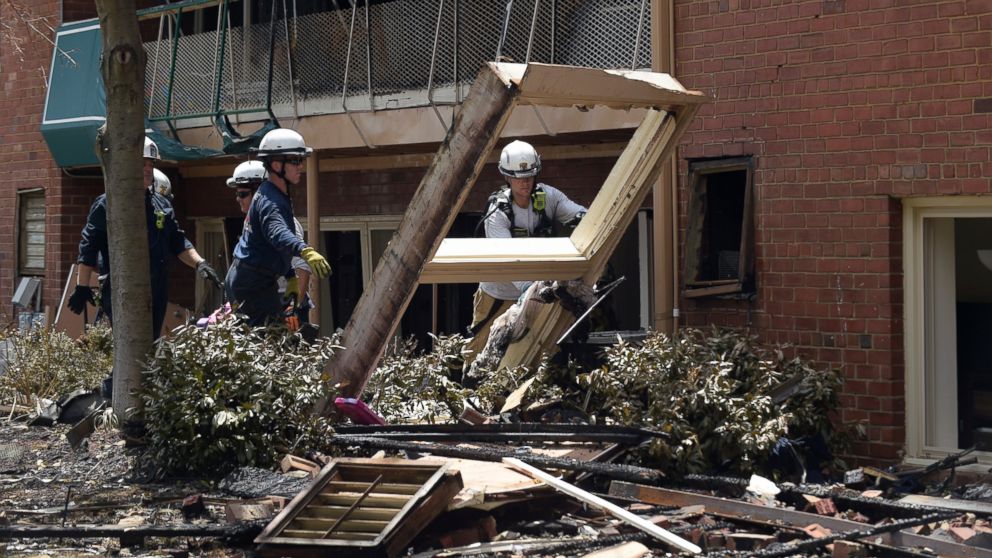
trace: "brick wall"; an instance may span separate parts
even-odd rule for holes
[[[687,158],[755,155],[757,298],[753,303],[721,300],[682,301],[686,324],[746,325],[750,305],[751,327],[767,341],[796,344],[796,351],[843,371],[846,381],[839,417],[845,423],[866,420],[869,440],[855,448],[856,455],[876,460],[897,459],[905,439],[901,217],[900,196],[990,193],[992,129],[992,0],[909,2],[902,0],[676,0],[676,76],[689,88],[700,89],[717,100],[703,108],[681,145],[681,199],[685,216]]]
[[[4,318],[11,317],[14,310],[11,300],[17,281],[17,256],[15,240],[17,190],[43,188],[46,193],[46,272],[43,284],[43,303],[54,305],[61,288],[60,279],[51,271],[61,265],[59,253],[51,245],[58,242],[59,228],[58,217],[62,212],[57,194],[61,173],[52,160],[40,132],[40,125],[45,97],[46,79],[51,62],[50,40],[55,36],[46,29],[58,27],[59,1],[39,1],[33,2],[0,3],[0,19],[12,27],[0,36],[0,70],[4,77],[0,99],[0,209],[0,313]],[[27,25],[30,20],[40,33]]]
[[[421,168],[402,168],[352,172],[322,173],[319,180],[321,214],[327,216],[373,215],[402,215],[427,169]],[[172,175],[177,198],[176,207],[179,214],[190,217],[227,217],[239,215],[240,211],[234,201],[233,191],[225,186],[225,177],[186,179]],[[565,191],[575,201],[587,205],[591,202],[614,162],[612,159],[572,159],[545,162],[540,180]],[[461,211],[482,211],[489,194],[505,182],[494,165],[487,165]],[[293,190],[294,206],[298,215],[304,215],[306,210],[306,187],[302,184]]]

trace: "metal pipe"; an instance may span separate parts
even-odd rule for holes
[[[165,15],[159,17],[159,27],[156,42],[155,55],[153,60],[152,73],[152,80],[148,111],[148,117],[151,117],[154,105],[157,81],[157,69],[160,49],[165,22]]]
[[[636,35],[631,68],[634,71],[637,67],[637,60],[643,27],[643,23],[647,4],[647,0],[642,0],[640,10],[637,27],[637,31]]]
[[[365,0],[365,14],[366,36],[366,51],[367,73],[367,86],[369,101],[369,110],[374,113],[375,110],[374,104],[373,87],[371,68],[371,35],[369,23],[369,1]]]
[[[428,101],[433,109],[446,135],[449,129],[443,119],[436,105],[433,95],[433,84],[441,24],[444,6],[444,0],[440,0],[435,31],[427,88],[428,92]]]
[[[319,181],[319,164],[318,155],[315,151],[311,156],[306,159],[306,188],[307,198],[306,202],[307,230],[307,243],[323,253],[320,249]],[[319,281],[312,274],[309,289],[312,306],[310,310],[310,323],[320,323],[320,297],[321,291]]]
[[[502,53],[502,51],[508,31],[510,18],[512,11],[513,0],[507,0],[506,7],[506,12],[503,27],[498,44],[496,55],[494,61],[495,62],[499,63]]]
[[[354,37],[354,27],[357,10],[357,6],[352,6],[352,15],[348,35],[349,33],[348,46],[346,52],[345,69],[342,87],[342,108],[365,145],[370,148],[376,148],[370,143],[366,137],[347,106],[347,98],[348,82],[350,71],[351,54]]]
[[[532,18],[531,27],[529,35],[527,48],[525,56],[525,64],[529,63],[531,55],[534,36],[536,28],[536,24],[540,5],[540,0],[535,0],[535,3]]]
[[[215,116],[220,115],[220,101],[222,77],[224,66],[224,59],[223,52],[226,45],[227,37],[226,29],[223,24],[227,18],[228,2],[224,0],[218,12],[217,33],[217,41],[215,41],[215,96],[213,110]]]
[[[294,48],[294,44],[290,39],[287,9],[286,4],[286,0],[282,0],[284,20],[284,30],[287,47],[286,51],[287,65],[289,74],[288,78],[294,113],[294,118],[299,119],[298,107],[295,92],[292,58],[292,52]]]

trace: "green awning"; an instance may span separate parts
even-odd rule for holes
[[[106,98],[101,73],[102,36],[98,18],[63,24],[57,31],[41,129],[42,134],[57,164],[61,167],[99,166],[95,150],[96,133],[106,120]],[[145,124],[146,134],[157,143],[163,159],[174,161],[195,160],[231,153],[242,153],[250,146],[257,146],[260,137],[255,134],[244,137],[225,138],[225,151],[183,144],[168,134],[153,128],[146,119]],[[189,7],[198,8],[216,4],[219,0],[189,0],[181,3],[139,11],[138,16],[153,15],[163,11]]]
[[[62,167],[94,166],[99,165],[94,146],[97,130],[106,120],[106,100],[100,69],[100,56],[102,49],[102,36],[97,18],[61,25],[57,32],[41,129],[44,138],[57,164]]]

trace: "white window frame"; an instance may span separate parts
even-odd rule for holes
[[[924,267],[924,250],[927,239],[924,234],[924,220],[935,218],[992,218],[992,198],[976,196],[907,198],[903,200],[903,253],[904,325],[906,448],[907,460],[922,459],[927,460],[938,459],[957,452],[958,448],[935,447],[926,444],[926,360],[927,335],[925,325],[926,307],[924,284],[926,271]],[[974,452],[982,463],[992,462],[992,452]]]

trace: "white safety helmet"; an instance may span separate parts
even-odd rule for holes
[[[260,143],[258,148],[251,150],[258,158],[263,159],[280,156],[302,157],[306,157],[312,153],[312,149],[307,147],[302,136],[296,131],[284,128],[277,128],[266,133]]]
[[[166,174],[158,169],[153,169],[153,183],[155,191],[171,200],[173,198],[171,182]]]
[[[265,179],[266,175],[266,171],[261,161],[248,161],[240,164],[236,167],[231,177],[226,180],[227,186],[232,188],[243,187],[255,187]]]
[[[144,139],[143,158],[150,159],[161,160],[158,147],[156,143],[148,137],[146,135]]]
[[[505,176],[515,178],[535,177],[541,171],[541,159],[532,145],[522,141],[516,140],[505,146],[501,153],[499,164],[499,170]]]

